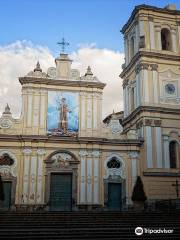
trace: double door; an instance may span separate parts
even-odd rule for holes
[[[51,174],[50,193],[50,210],[53,211],[71,211],[72,209],[72,174],[58,174],[54,173],[52,174]]]

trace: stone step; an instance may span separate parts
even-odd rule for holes
[[[25,240],[44,239],[51,240],[55,239],[89,240],[94,240],[98,239],[105,240],[126,240],[137,239],[137,237],[134,231],[137,226],[152,228],[161,228],[174,229],[175,233],[171,235],[165,234],[145,234],[144,237],[138,236],[138,239],[158,239],[179,240],[180,238],[180,213],[128,213],[130,212],[122,213],[106,212],[101,213],[87,212],[83,213],[75,212],[66,213],[62,212],[54,213],[50,212],[42,213],[12,213],[8,212],[6,213],[0,213],[0,239],[4,240],[8,239]]]

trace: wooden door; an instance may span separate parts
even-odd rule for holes
[[[72,174],[51,174],[50,193],[50,210],[53,211],[71,211],[72,209]]]
[[[112,211],[117,211],[121,210],[122,206],[122,187],[121,183],[108,183],[108,209]]]
[[[4,181],[3,184],[4,200],[5,201],[0,201],[0,209],[6,211],[10,209],[11,203],[11,193],[12,183],[7,181],[8,182]]]

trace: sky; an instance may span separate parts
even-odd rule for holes
[[[20,112],[21,108],[20,103],[21,87],[18,81],[18,77],[26,74],[33,69],[38,59],[42,65],[44,72],[49,67],[54,65],[54,58],[60,53],[60,47],[56,44],[64,37],[70,44],[67,51],[74,61],[74,65],[83,73],[89,64],[96,75],[103,82],[108,83],[105,89],[103,105],[103,117],[112,112],[112,110],[119,111],[123,109],[122,94],[122,81],[118,77],[121,70],[121,66],[124,60],[123,37],[120,30],[126,22],[135,6],[141,4],[153,5],[159,7],[163,7],[170,3],[168,0],[149,0],[145,1],[135,0],[41,0],[0,0],[0,31],[1,29],[0,43],[0,112],[2,112],[6,102],[10,103],[13,114],[17,116]],[[180,8],[180,0],[172,0],[171,3],[176,4],[178,10]]]

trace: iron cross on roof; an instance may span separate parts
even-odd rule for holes
[[[64,40],[66,39],[62,38],[62,41],[57,43],[57,44],[62,46],[62,53],[66,52],[65,51],[65,47],[70,45],[69,44],[69,43]]]

